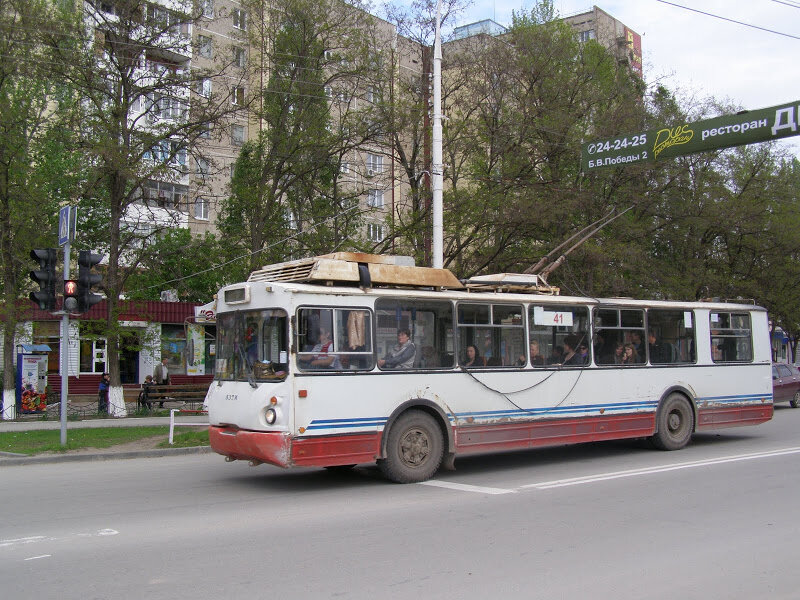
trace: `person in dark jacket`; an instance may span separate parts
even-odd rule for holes
[[[109,393],[110,385],[110,375],[107,373],[103,373],[99,386],[98,395],[98,414],[108,414]]]

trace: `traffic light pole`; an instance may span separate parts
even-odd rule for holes
[[[69,313],[64,306],[61,324],[61,391],[60,414],[60,440],[61,446],[66,446],[67,442],[67,419],[68,397],[69,342]],[[64,247],[63,277],[65,281],[70,279],[70,244],[68,240]]]

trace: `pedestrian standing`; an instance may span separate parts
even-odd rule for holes
[[[166,357],[161,359],[160,363],[156,365],[153,376],[154,383],[158,385],[169,385],[169,370],[167,364],[168,361]],[[159,403],[159,407],[163,409],[164,403],[163,399]]]
[[[109,391],[110,387],[110,375],[107,373],[103,373],[99,386],[98,395],[98,414],[108,414]]]

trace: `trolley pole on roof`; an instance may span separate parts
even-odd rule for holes
[[[441,105],[441,67],[442,57],[440,33],[441,9],[441,0],[437,0],[435,32],[433,71],[433,115],[432,138],[432,163],[431,167],[432,179],[433,236],[433,268],[443,268],[443,170],[442,147],[443,143]]]

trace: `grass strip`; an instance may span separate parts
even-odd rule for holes
[[[209,438],[208,428],[205,427],[201,430],[195,430],[183,431],[179,433],[175,432],[173,436],[173,445],[169,444],[168,439],[158,444],[158,448],[176,448],[185,447],[206,446],[210,445]]]
[[[122,444],[145,438],[163,435],[166,441],[170,429],[166,426],[143,426],[138,427],[79,428],[67,430],[67,446],[60,446],[60,430],[38,430],[0,433],[0,451],[31,455],[39,454],[45,452],[62,452],[68,450],[88,448],[108,448],[115,445]],[[207,431],[205,444],[186,444],[189,445],[207,445]]]

